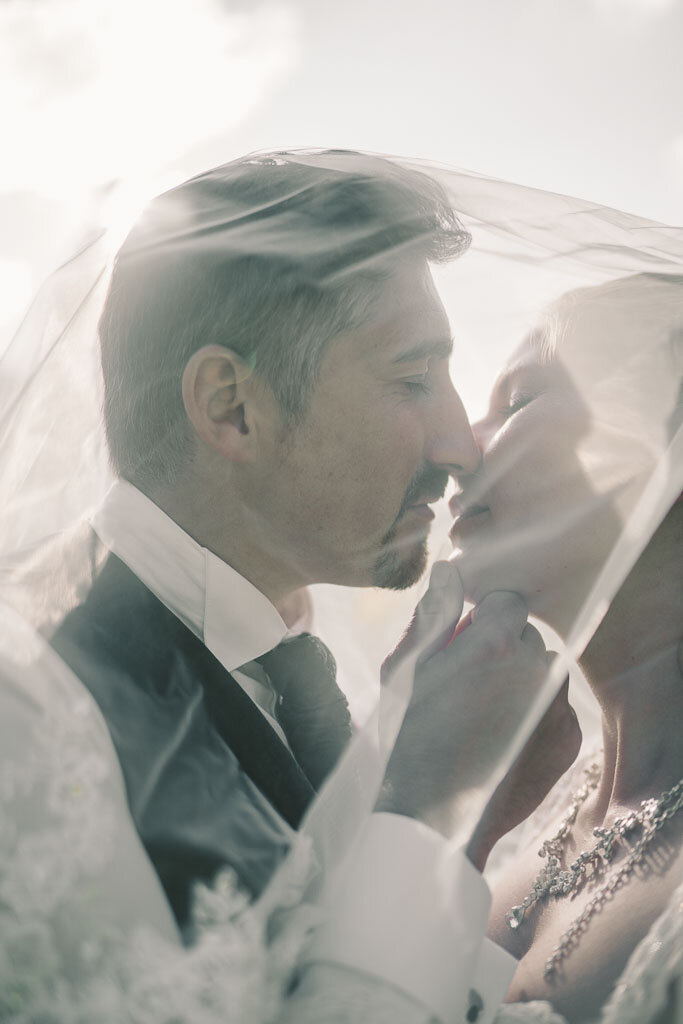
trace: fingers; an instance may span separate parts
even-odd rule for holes
[[[547,653],[543,639],[539,631],[528,622],[523,629],[521,635],[521,641],[531,652],[540,656]]]
[[[479,604],[473,609],[472,620],[472,626],[482,630],[494,627],[500,632],[507,634],[516,640],[520,637],[527,623],[528,609],[523,599],[516,593],[509,591],[494,591],[485,596]]]
[[[383,681],[401,663],[409,657],[417,662],[426,660],[443,646],[452,633],[454,626],[461,614],[464,600],[463,589],[459,574],[455,565],[444,561],[440,561],[433,564],[428,587],[418,604],[412,619],[399,645],[386,661],[383,668]]]
[[[472,615],[473,609],[470,609],[460,620],[448,638],[443,646],[444,648],[448,646],[467,628],[472,624]]]
[[[464,597],[462,584],[456,565],[441,560],[433,564],[428,587],[417,606],[411,623],[406,634],[405,639],[408,648],[418,652],[419,661],[425,660],[442,647],[451,633],[462,612]]]
[[[457,641],[481,646],[489,652],[490,656],[509,653],[517,649],[525,629],[533,630],[527,623],[527,608],[522,598],[517,593],[500,591],[488,594],[473,610],[471,626],[463,632]],[[533,633],[529,632],[528,637],[530,645],[534,639]]]
[[[549,677],[555,655],[547,653],[544,639],[538,629],[527,622],[527,608],[523,599],[515,592],[491,592],[473,610],[471,626],[454,639],[444,655],[456,658],[460,676],[463,668],[479,666],[478,672],[496,671],[498,692],[505,692],[509,701],[513,689],[524,705],[530,701],[540,685]]]

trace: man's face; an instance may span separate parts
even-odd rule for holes
[[[335,339],[326,349],[304,419],[289,429],[275,424],[264,450],[249,502],[254,515],[260,518],[260,535],[273,545],[272,554],[295,569],[302,581],[404,588],[415,582],[425,569],[428,530],[434,513],[428,506],[444,494],[450,472],[472,472],[478,464],[479,453],[461,403],[449,377],[450,327],[425,263],[397,273],[385,285],[368,323]]]

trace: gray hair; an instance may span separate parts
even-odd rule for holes
[[[208,344],[222,345],[238,353],[271,387],[289,424],[304,414],[322,356],[331,339],[369,319],[380,284],[408,260],[446,261],[460,255],[471,241],[439,185],[426,175],[381,158],[341,151],[308,155],[283,154],[246,158],[217,168],[187,182],[154,200],[119,252],[99,326],[105,395],[104,406],[106,433],[114,470],[143,489],[173,482],[192,448],[193,437],[182,401],[181,384],[184,369],[194,352]]]

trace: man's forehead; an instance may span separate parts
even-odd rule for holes
[[[434,358],[448,358],[452,352],[453,344],[448,321],[441,309],[422,307],[418,309],[403,308],[395,310],[392,315],[373,318],[355,333],[355,341],[359,350],[370,361],[380,361],[384,364],[399,365]]]
[[[443,305],[435,287],[427,263],[413,266],[392,275],[382,282],[376,291],[371,302],[360,314],[358,323],[338,335],[329,356],[367,365],[391,366],[432,357],[448,357],[453,347],[449,322]]]
[[[373,336],[377,351],[392,362],[405,362],[422,358],[450,356],[453,345],[449,323],[445,310],[428,271],[423,271],[397,276],[383,293],[366,326],[368,333]]]

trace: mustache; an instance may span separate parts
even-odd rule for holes
[[[448,472],[431,465],[427,465],[414,476],[409,486],[400,509],[398,519],[402,516],[411,505],[431,503],[442,498],[448,486],[449,476]]]

